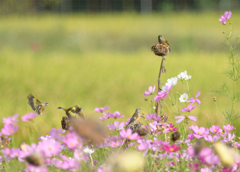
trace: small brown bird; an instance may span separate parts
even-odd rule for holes
[[[159,44],[162,44],[168,47],[169,49],[170,52],[170,47],[168,42],[165,38],[160,35],[158,37]]]
[[[153,45],[151,48],[151,49],[155,54],[156,55],[161,56],[165,56],[169,54],[170,50],[170,48],[168,42],[165,38],[160,35],[158,36],[159,44]]]
[[[129,122],[127,126],[125,127],[127,128],[129,124],[133,123],[134,121],[134,125],[140,118],[140,117],[144,117],[140,115],[142,114],[141,113],[140,108],[137,108],[135,112]]]
[[[28,103],[35,112],[37,112],[38,115],[42,115],[42,114],[45,109],[47,105],[48,107],[48,103],[44,101],[45,102],[42,102],[36,98],[30,93],[27,97],[28,101]]]

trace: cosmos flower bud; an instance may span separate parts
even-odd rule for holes
[[[213,101],[216,102],[216,97],[213,97]]]

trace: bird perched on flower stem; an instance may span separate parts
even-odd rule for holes
[[[38,115],[42,115],[43,112],[48,104],[48,103],[44,101],[45,102],[42,102],[36,98],[30,93],[27,97],[28,101],[28,103],[32,109],[33,110],[36,112],[37,112]]]
[[[140,118],[140,117],[144,117],[143,118],[145,117],[141,116],[141,113],[140,108],[137,108],[135,112],[129,122],[127,126],[125,127],[127,128],[129,124],[133,123],[134,121],[134,125]]]
[[[161,56],[165,56],[169,54],[170,50],[169,44],[167,40],[163,37],[160,35],[158,37],[159,44],[153,45],[151,48],[151,49],[155,54],[156,55]]]
[[[84,119],[84,114],[83,116],[82,108],[78,105],[71,107],[66,109],[61,107],[58,107],[58,109],[63,109],[68,117],[70,120],[71,118],[76,116],[76,113],[80,118]]]

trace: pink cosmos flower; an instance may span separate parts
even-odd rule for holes
[[[59,154],[61,151],[61,146],[59,142],[57,142],[53,139],[48,139],[50,140],[44,140],[40,142],[39,142],[38,146],[39,146],[38,148],[40,152],[41,152],[47,157],[51,157],[51,156]]]
[[[234,127],[229,124],[228,124],[225,126],[224,124],[223,129],[228,132],[232,130],[233,130]]]
[[[226,133],[224,130],[220,129],[219,132],[222,137],[226,137],[226,136],[229,132],[226,131]]]
[[[154,100],[157,101],[165,99],[167,95],[167,93],[163,92],[157,92],[159,93],[155,96]]]
[[[200,95],[200,91],[199,93],[198,91],[195,98],[192,98],[189,100],[185,102],[191,102],[190,105],[191,105],[196,101],[197,104],[201,104],[201,101],[198,99],[196,98]]]
[[[78,148],[81,147],[82,147],[82,142],[83,142],[79,136],[75,133],[68,133],[63,141],[67,146],[69,149],[74,149],[78,147]]]
[[[165,146],[161,149],[164,150],[170,153],[175,152],[181,149],[181,147],[179,146],[175,146],[174,144],[170,146],[166,145],[163,145]]]
[[[210,143],[215,142],[218,140],[219,140],[220,136],[214,135],[213,137],[210,135],[208,135],[204,137],[207,142],[212,142]]]
[[[107,119],[108,119],[107,114],[104,112],[102,112],[103,116],[98,118],[100,119],[98,120],[103,120],[103,121]]]
[[[194,162],[192,163],[193,164],[189,163],[189,166],[192,170],[197,171],[199,167],[199,164],[198,164]]]
[[[138,150],[142,150],[140,151],[146,150],[150,148],[151,148],[151,140],[140,140],[137,142],[141,144],[138,145]]]
[[[51,138],[53,138],[60,141],[63,139],[63,135],[62,137],[61,134],[65,133],[66,130],[64,130],[61,128],[60,127],[57,131],[55,128],[52,128],[52,130],[49,130],[49,131]]]
[[[178,123],[180,123],[182,121],[186,118],[192,120],[192,121],[196,121],[197,119],[197,117],[185,115],[186,116],[176,116],[175,119],[179,119],[175,122]]]
[[[193,133],[189,133],[191,134],[188,134],[188,139],[191,140],[195,138],[195,137]]]
[[[10,148],[6,148],[2,150],[2,154],[4,155],[4,159],[5,158],[7,162],[9,162],[11,158],[10,159],[11,149]]]
[[[232,140],[235,136],[234,132],[233,134],[229,133],[228,136],[228,138],[223,138],[225,139],[220,141],[223,143],[230,142],[232,142]]]
[[[74,152],[74,158],[80,162],[82,161],[86,162],[89,158],[88,159],[89,155],[83,152],[83,150],[79,149],[75,149]]]
[[[3,127],[1,132],[3,133],[1,134],[7,135],[11,135],[15,133],[18,129],[18,126],[14,126],[13,123],[9,123],[11,124],[6,124],[5,123],[4,128]]]
[[[149,86],[149,89],[145,91],[144,96],[148,96],[152,95],[152,94],[155,90],[155,84],[153,88],[153,86]]]
[[[118,118],[121,118],[125,116],[123,114],[119,114],[121,113],[117,111],[112,114],[108,112],[107,112],[106,116],[109,118],[116,118],[114,119]]]
[[[132,133],[132,130],[131,129],[127,129],[127,130],[126,132],[123,128],[123,130],[121,130],[120,135],[124,138],[131,140],[135,140],[139,137],[137,133]]]
[[[185,112],[188,111],[188,112],[194,109],[196,106],[189,106],[191,105],[188,106],[183,108],[181,111]]]
[[[232,12],[230,11],[228,12],[227,10],[224,14],[224,16],[223,14],[219,20],[219,22],[222,22],[222,24],[226,24],[226,20],[227,21],[231,18]]]
[[[209,135],[209,131],[206,127],[206,130],[204,127],[192,126],[192,130],[195,132],[193,133],[195,137],[199,139],[199,138],[204,137],[208,135]]]
[[[21,117],[22,121],[28,121],[34,119],[37,115],[37,113],[31,113],[27,114]]]
[[[209,155],[204,158],[206,159],[204,159],[207,164],[212,165],[219,164],[220,163],[220,159],[219,158],[217,155],[211,156],[213,155]]]
[[[123,143],[123,141],[112,141],[110,144],[111,147],[118,147],[122,145]]]
[[[149,114],[146,116],[146,120],[151,120],[152,119],[157,121],[161,119],[161,118],[158,114],[156,117],[156,114]]]
[[[13,115],[15,116],[10,116],[6,118],[3,118],[3,123],[6,124],[13,124],[19,121],[16,119],[18,118],[18,114]]]
[[[96,109],[92,112],[101,112],[102,113],[104,111],[109,109],[111,107],[107,106],[103,108],[94,108]]]
[[[124,122],[121,122],[119,125],[119,121],[115,121],[114,124],[109,124],[108,126],[110,131],[111,130],[120,130],[124,129]]]
[[[213,133],[218,133],[220,129],[221,128],[217,125],[215,126],[214,124],[211,128],[210,126],[210,131]]]

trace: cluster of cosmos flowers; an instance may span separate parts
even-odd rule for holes
[[[195,97],[189,98],[187,92],[178,96],[179,104],[188,105],[180,108],[180,113],[174,116],[174,121],[163,120],[164,117],[153,113],[149,113],[145,115],[144,124],[138,123],[133,125],[133,128],[126,127],[129,123],[131,116],[127,121],[119,120],[123,119],[124,115],[117,111],[113,113],[106,112],[111,107],[96,108],[93,112],[103,114],[97,122],[102,123],[111,118],[112,123],[105,125],[109,134],[103,137],[97,132],[91,129],[91,125],[86,125],[86,129],[80,131],[72,126],[66,131],[61,128],[57,129],[53,128],[49,131],[49,135],[42,136],[38,137],[38,143],[22,143],[18,148],[11,147],[11,138],[18,130],[19,114],[1,119],[4,125],[0,133],[1,138],[0,145],[1,150],[0,161],[3,167],[11,161],[16,160],[25,164],[25,171],[28,172],[34,171],[35,172],[56,171],[58,169],[74,171],[86,171],[109,172],[127,171],[127,172],[151,170],[160,171],[181,171],[185,170],[207,172],[215,171],[228,172],[236,172],[240,170],[240,157],[236,150],[240,148],[240,144],[232,131],[235,129],[232,125],[228,124],[222,126],[214,125],[208,128],[196,125],[197,117],[188,115],[202,102],[199,100],[200,90]],[[162,88],[160,92],[157,92],[152,101],[162,101],[169,96],[170,91],[176,86],[178,81],[186,81],[192,78],[186,71],[180,73],[177,77],[170,78]],[[37,115],[34,113],[30,113],[21,117],[21,120],[25,122],[34,120]],[[155,86],[151,86],[145,91],[144,96],[148,97],[154,94],[155,90]],[[231,12],[225,12],[226,13],[218,20],[224,24],[231,16]],[[101,137],[101,142],[94,142],[94,137],[97,138]],[[195,124],[189,125],[189,119]],[[100,126],[97,130],[103,130]],[[145,132],[138,131],[143,129]],[[88,137],[89,134],[94,136]],[[116,154],[115,158],[112,154]]]

